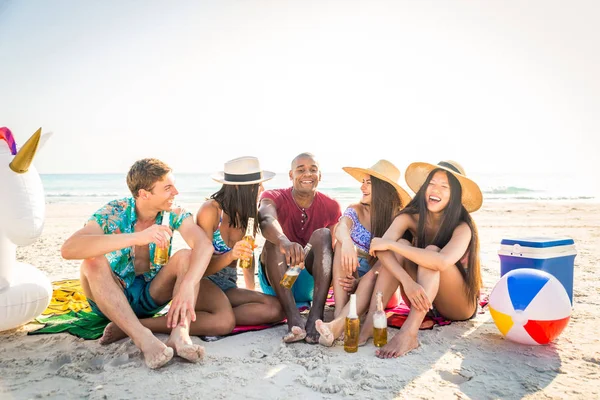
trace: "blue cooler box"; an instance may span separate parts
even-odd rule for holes
[[[498,253],[501,265],[501,276],[514,269],[529,268],[545,271],[557,278],[564,286],[571,302],[573,306],[573,283],[574,261],[576,255],[576,251],[573,239],[567,238],[527,237],[516,239],[503,239],[501,242],[501,247]]]

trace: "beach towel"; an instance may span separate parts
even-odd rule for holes
[[[408,316],[410,309],[401,299],[399,304],[393,308],[389,308],[385,310],[387,318],[388,326],[398,328],[402,327]],[[435,312],[430,312],[424,319],[420,329],[432,329],[436,325],[443,326],[451,324],[452,321],[446,319]],[[478,314],[485,313],[486,307],[488,303],[488,295],[482,293],[480,296]],[[335,300],[332,287],[330,289],[325,303],[330,306],[335,306]]]
[[[67,314],[71,311],[77,312],[81,311],[88,312],[92,312],[86,297],[83,293],[79,279],[73,280],[65,280],[53,282],[53,294],[50,304],[42,314],[43,315],[56,315]]]
[[[94,340],[101,337],[106,326],[110,321],[104,317],[93,313],[81,286],[79,279],[53,282],[53,295],[49,307],[34,321],[45,326],[36,330],[27,333],[31,335],[40,334],[48,334],[65,332],[86,340]],[[230,334],[211,340],[217,340],[224,337],[245,332],[266,329],[284,322],[284,321],[274,324],[269,324],[249,326],[236,326]],[[167,306],[156,316],[164,315],[169,311]]]

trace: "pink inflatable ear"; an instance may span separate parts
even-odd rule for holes
[[[0,127],[0,139],[2,139],[6,141],[9,147],[10,151],[13,156],[17,154],[16,143],[13,136],[11,131],[7,128],[6,127],[2,127],[1,129]]]

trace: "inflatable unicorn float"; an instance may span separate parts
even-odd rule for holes
[[[52,286],[46,275],[34,266],[16,261],[16,246],[23,246],[31,244],[41,235],[44,223],[45,201],[41,179],[32,162],[38,147],[46,141],[50,134],[41,135],[41,127],[22,147],[18,148],[10,129],[2,127],[0,131],[0,331],[15,328],[30,321],[42,313],[49,304],[52,294]]]

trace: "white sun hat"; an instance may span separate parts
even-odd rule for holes
[[[265,171],[261,169],[259,160],[255,157],[249,156],[244,156],[228,161],[224,164],[224,170],[211,175],[211,178],[219,183],[231,185],[246,185],[260,183],[271,179],[275,176],[275,172]]]

